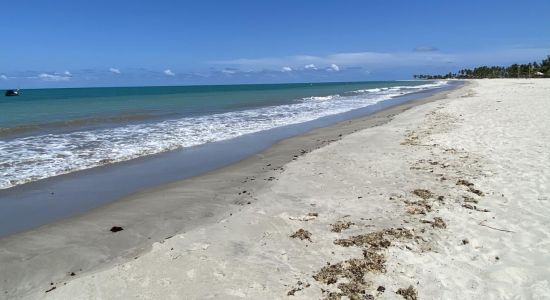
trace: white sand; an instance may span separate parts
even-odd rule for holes
[[[56,289],[47,293],[39,289],[27,298],[66,299],[230,299],[323,298],[331,291],[339,293],[338,285],[347,279],[338,277],[338,283],[326,284],[312,278],[323,266],[354,258],[362,258],[362,246],[343,247],[332,243],[337,239],[397,227],[409,228],[417,238],[389,238],[391,246],[375,250],[386,257],[385,272],[366,272],[362,286],[366,293],[381,299],[401,298],[395,292],[412,284],[421,299],[500,299],[504,298],[547,299],[550,290],[550,80],[480,80],[452,93],[447,99],[415,107],[397,116],[390,123],[351,134],[338,141],[300,157],[284,167],[277,179],[259,192],[242,195],[243,199],[256,199],[240,211],[211,225],[180,234],[153,246],[153,250],[134,260],[93,274],[78,275],[68,282],[54,282]],[[424,208],[410,203],[423,200],[411,192],[417,189],[427,189],[434,195],[425,201],[432,209],[425,214],[410,214]],[[356,224],[339,233],[331,232],[331,225],[340,220],[348,220]],[[311,241],[289,238],[290,234],[301,228],[311,231]],[[477,196],[464,185],[457,185],[457,180],[468,180],[485,195]],[[441,216],[447,228],[434,228],[429,222]],[[286,296],[291,289],[304,287],[292,296]],[[375,291],[381,285],[386,291]],[[306,215],[318,212],[318,217]]]

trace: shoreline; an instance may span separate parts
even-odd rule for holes
[[[441,88],[413,93],[380,102],[363,108],[321,118],[313,121],[280,127],[255,133],[243,135],[235,138],[147,156],[43,179],[0,191],[0,238],[85,213],[90,210],[154,187],[200,175],[232,164],[262,152],[279,141],[306,133],[314,129],[328,127],[343,121],[366,116],[389,107],[435,94],[455,87],[457,82]]]
[[[12,100],[6,103],[8,117],[2,127],[10,127],[14,124],[39,125],[40,132],[35,132],[26,137],[0,138],[5,177],[0,179],[0,188],[5,189],[62,175],[140,158],[218,141],[228,140],[241,136],[293,124],[304,123],[327,116],[365,107],[382,100],[391,101],[398,96],[428,89],[436,90],[445,85],[446,81],[425,83],[421,82],[406,83],[394,81],[374,82],[307,85],[301,84],[299,88],[287,85],[263,87],[254,89],[239,85],[205,89],[188,87],[177,93],[169,89],[141,88],[132,93],[123,88],[112,90],[118,96],[102,98],[87,90],[74,93],[49,94],[45,91],[16,101]],[[110,124],[109,119],[124,111],[137,114],[154,114],[160,118],[125,124],[124,119],[119,119],[120,124]],[[33,102],[44,113],[36,115],[28,109],[28,116],[22,115],[16,111],[24,111],[27,100]],[[80,122],[83,115],[105,121],[91,127]],[[67,102],[69,113],[56,116],[57,106],[61,105],[65,98],[73,100]],[[55,120],[63,122],[64,130],[56,133],[55,127],[48,129],[50,122]],[[106,99],[114,105],[101,105]],[[157,101],[151,102],[151,97],[156,97]]]
[[[466,88],[462,86],[457,89],[442,92],[427,98],[415,100],[386,109],[368,116],[346,121],[324,128],[314,129],[308,133],[286,139],[273,145],[263,152],[231,165],[199,176],[149,189],[90,211],[85,214],[0,239],[1,250],[0,263],[5,271],[0,276],[3,288],[10,297],[18,297],[32,290],[47,286],[51,282],[62,282],[71,278],[71,271],[79,276],[105,269],[146,253],[154,242],[160,242],[171,236],[208,224],[215,223],[231,214],[236,213],[256,201],[251,194],[263,189],[277,177],[286,164],[311,151],[330,144],[352,133],[384,124],[390,121],[397,115],[413,107],[445,98],[448,94]],[[115,235],[108,231],[113,226],[121,226],[125,230]],[[42,269],[30,275],[24,270]],[[24,287],[15,287],[15,282],[25,282]],[[46,273],[40,266],[50,266]],[[66,261],[65,257],[71,257],[76,261]]]

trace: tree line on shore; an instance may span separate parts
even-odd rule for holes
[[[460,70],[456,73],[449,72],[449,73],[442,75],[428,75],[424,74],[412,76],[416,79],[450,79],[454,78],[459,79],[470,79],[493,78],[528,78],[541,77],[550,78],[550,55],[539,63],[540,62],[534,62],[526,64],[513,64],[507,67],[501,66],[482,66],[471,69],[464,69]]]

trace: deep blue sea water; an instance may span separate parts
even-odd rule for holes
[[[0,97],[0,189],[5,189],[29,182],[67,173],[163,152],[223,140],[287,125],[296,124],[365,107],[400,96],[443,86],[447,82],[407,81],[368,82],[206,86],[105,88],[49,89],[22,90],[19,97]]]

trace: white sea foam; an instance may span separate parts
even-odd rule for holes
[[[109,163],[128,160],[146,155],[218,141],[287,125],[300,123],[368,106],[404,93],[409,93],[440,86],[447,83],[443,81],[414,87],[406,86],[390,88],[381,88],[355,91],[358,95],[345,97],[337,95],[305,98],[293,104],[283,105],[194,117],[190,117],[153,123],[128,125],[114,128],[59,134],[50,134],[39,136],[31,136],[0,142],[0,189],[71,172],[90,168]]]
[[[321,96],[315,96],[303,98],[302,100],[307,101],[326,101],[334,99],[338,97],[340,97],[340,95],[336,94],[335,95]]]
[[[384,91],[390,89],[388,88],[373,88],[371,89],[362,89],[354,91],[351,92],[357,94],[368,93],[372,93]]]
[[[380,92],[384,93],[387,91],[396,91],[409,90],[420,91],[430,89],[444,85],[448,83],[447,81],[437,81],[437,82],[420,85],[414,86],[403,86],[389,87],[381,88],[363,89],[354,91],[352,92],[358,94],[369,93],[380,93]]]

